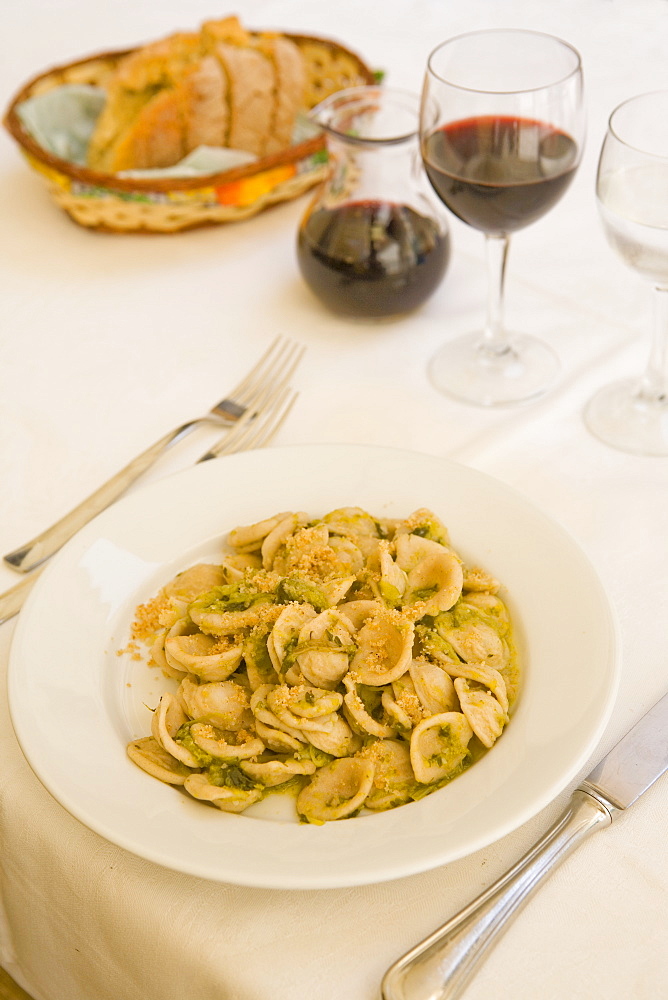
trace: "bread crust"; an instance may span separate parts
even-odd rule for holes
[[[241,47],[221,42],[215,47],[215,53],[226,71],[229,89],[230,124],[228,142],[230,148],[239,149],[260,156],[264,154],[272,118],[275,101],[275,76],[272,62],[262,53],[252,48]]]
[[[213,55],[207,55],[188,72],[181,83],[184,127],[185,131],[185,145],[188,151],[203,145],[212,146],[227,146],[230,122],[227,79],[223,69]]]
[[[306,73],[303,57],[297,45],[289,39],[279,35],[261,36],[260,45],[273,62],[275,77],[274,109],[266,145],[265,152],[271,154],[289,146],[292,140],[296,116],[305,105]]]

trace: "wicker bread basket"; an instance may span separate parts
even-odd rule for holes
[[[326,168],[327,153],[324,137],[320,135],[250,164],[220,173],[196,177],[148,179],[125,178],[76,165],[51,154],[39,146],[22,125],[16,108],[25,100],[64,84],[90,84],[103,87],[119,61],[132,50],[101,54],[51,69],[32,79],[14,97],[4,118],[4,125],[20,146],[30,165],[44,178],[55,202],[82,226],[108,232],[173,232],[204,225],[244,219],[275,203],[295,198],[322,179]],[[374,75],[359,57],[334,41],[292,34],[286,36],[298,45],[304,57],[307,75],[306,108],[311,108],[335,91],[349,87],[374,83]]]

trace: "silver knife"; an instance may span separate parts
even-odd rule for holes
[[[575,790],[565,811],[541,839],[505,874],[471,903],[390,967],[381,982],[382,1000],[454,1000],[460,996],[494,943],[544,879],[594,831],[607,826],[632,804],[668,769],[668,697],[667,693],[616,745]]]

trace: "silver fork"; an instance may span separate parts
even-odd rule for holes
[[[265,391],[261,402],[257,404],[257,410],[247,410],[227,434],[200,458],[196,464],[221,456],[241,451],[260,448],[270,443],[286,420],[297,398],[298,394],[286,386],[282,385]],[[43,566],[0,595],[0,625],[18,613],[44,568]]]
[[[286,387],[306,348],[279,336],[244,379],[222,400],[213,406],[209,412],[174,429],[134,459],[114,476],[62,518],[30,541],[4,556],[4,561],[12,568],[26,573],[52,555],[82,527],[124,493],[143,473],[147,471],[166,450],[184,437],[200,424],[211,422],[232,426],[245,416],[251,418],[271,389]]]

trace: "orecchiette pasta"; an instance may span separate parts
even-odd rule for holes
[[[403,519],[376,518],[360,508],[347,506],[318,517],[291,510],[231,531],[218,565],[198,564],[182,572],[137,612],[132,635],[150,648],[150,662],[171,679],[175,689],[164,693],[154,710],[150,736],[131,741],[128,757],[150,775],[224,811],[238,813],[276,791],[294,792],[299,819],[314,824],[402,806],[444,786],[493,746],[507,724],[518,687],[518,668],[510,618],[496,579],[480,567],[468,566],[452,547],[447,529],[431,511],[421,508]]]

